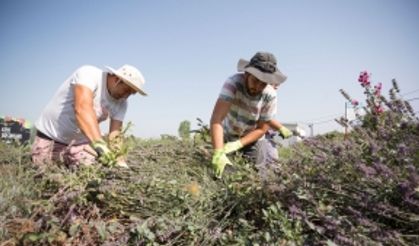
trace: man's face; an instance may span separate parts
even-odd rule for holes
[[[136,91],[129,86],[124,82],[122,80],[118,79],[112,89],[111,96],[114,98],[119,100],[120,99],[127,98],[131,95],[136,93]]]
[[[252,96],[256,96],[262,93],[262,92],[265,88],[267,85],[267,84],[261,81],[251,74],[247,74],[246,79],[246,87],[248,94]]]

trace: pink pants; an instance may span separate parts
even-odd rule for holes
[[[96,154],[89,144],[71,145],[67,145],[43,138],[36,136],[33,143],[31,153],[32,161],[35,165],[39,166],[55,162],[59,162],[69,166],[80,165],[90,165],[94,163],[96,158]]]

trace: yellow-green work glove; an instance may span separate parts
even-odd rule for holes
[[[113,152],[116,157],[117,155],[115,166],[125,168],[129,168],[126,161],[126,157],[127,151],[125,147],[124,149],[123,138],[123,134],[119,131],[112,131],[108,136],[108,143],[109,149]]]
[[[115,165],[116,161],[116,157],[114,153],[109,149],[105,141],[101,140],[93,141],[91,145],[98,155],[98,159],[102,164],[106,165],[111,166]]]
[[[284,126],[280,127],[282,128],[278,128],[280,129],[278,130],[281,136],[285,139],[291,137],[293,134],[289,129]]]
[[[215,150],[212,160],[212,166],[214,170],[215,174],[215,175],[217,178],[221,178],[226,164],[232,165],[231,161],[227,158],[226,154],[223,150],[219,149],[217,150]]]
[[[229,142],[225,144],[223,149],[226,155],[227,154],[228,154],[236,151],[242,148],[243,146],[243,145],[240,140],[236,140],[236,141]]]
[[[123,158],[118,158],[116,162],[116,166],[119,167],[125,168],[129,168],[129,166],[127,164],[126,160]]]

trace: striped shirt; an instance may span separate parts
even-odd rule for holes
[[[230,110],[223,122],[224,133],[227,138],[240,138],[256,128],[258,122],[265,122],[274,118],[277,110],[277,103],[276,92],[271,85],[266,86],[260,95],[254,96],[249,95],[246,89],[244,75],[243,73],[238,73],[227,79],[218,98],[232,103]]]

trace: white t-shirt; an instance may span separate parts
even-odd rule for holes
[[[83,143],[88,141],[86,137],[78,126],[75,116],[74,105],[75,101],[74,96],[74,87],[76,84],[85,86],[92,90],[93,94],[93,104],[98,122],[102,122],[109,117],[116,120],[123,121],[127,107],[127,99],[116,100],[110,96],[106,85],[107,77],[107,73],[98,68],[93,66],[85,65],[76,70],[60,87],[43,111],[40,117],[35,124],[36,128],[40,131],[58,142],[68,144],[74,140],[76,144]]]

